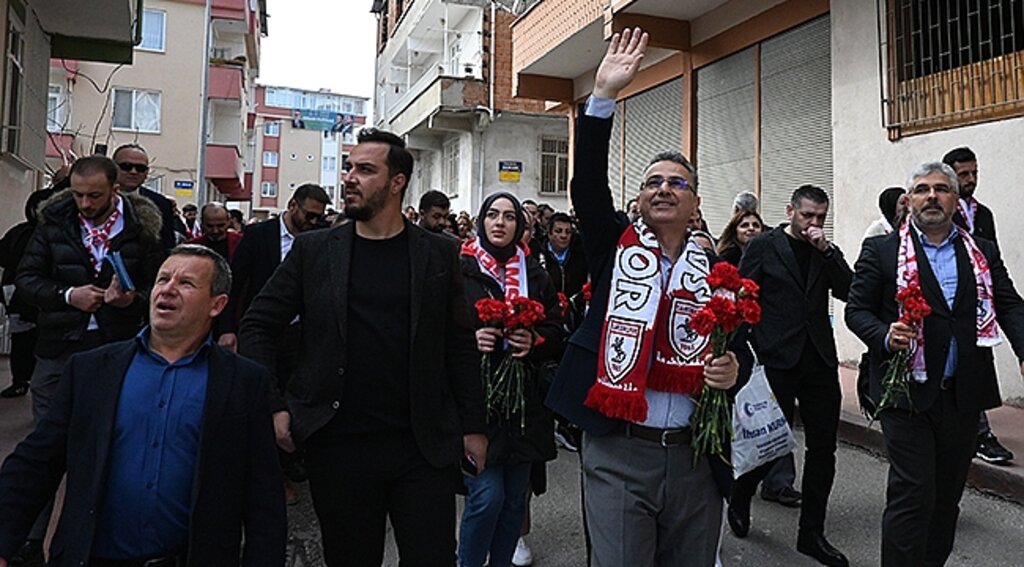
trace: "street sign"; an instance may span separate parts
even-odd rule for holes
[[[190,180],[175,180],[174,185],[175,189],[194,189],[194,182]]]
[[[499,161],[498,165],[499,173],[499,181],[504,182],[519,183],[523,169],[523,165],[521,161]]]

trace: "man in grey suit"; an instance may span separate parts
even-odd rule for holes
[[[484,470],[487,443],[484,402],[469,306],[465,303],[456,241],[414,226],[402,216],[401,203],[412,172],[413,158],[400,138],[388,132],[364,128],[350,155],[353,169],[344,175],[346,214],[355,222],[298,235],[289,253],[251,305],[243,319],[239,336],[240,352],[273,369],[275,339],[298,314],[303,322],[298,367],[282,393],[273,397],[278,444],[287,451],[304,446],[313,501],[323,537],[327,565],[380,565],[383,557],[386,518],[390,517],[402,561],[425,566],[451,566],[455,560],[455,466],[462,457]]]

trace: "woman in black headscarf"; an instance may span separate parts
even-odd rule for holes
[[[863,239],[873,236],[888,234],[894,231],[902,222],[906,207],[904,202],[905,190],[901,187],[889,187],[880,193],[878,203],[882,216],[871,224],[865,232]]]
[[[540,369],[543,363],[556,357],[563,337],[560,307],[553,287],[546,272],[520,243],[526,227],[526,220],[520,203],[513,194],[500,192],[488,196],[483,202],[478,219],[478,237],[463,244],[461,266],[468,303],[473,307],[479,299],[490,298],[507,302],[517,296],[525,296],[543,305],[544,317],[531,331],[526,329],[506,330],[489,321],[481,321],[474,307],[477,349],[490,360],[491,376],[481,376],[487,386],[495,380],[494,373],[508,353],[526,363],[527,374],[523,386],[523,407],[510,415],[498,400],[488,397],[488,452],[485,470],[480,475],[463,477],[468,491],[460,530],[459,565],[463,567],[481,567],[489,556],[490,567],[509,567],[517,542],[525,513],[531,463],[552,460],[555,456],[552,414],[542,405],[547,387]]]

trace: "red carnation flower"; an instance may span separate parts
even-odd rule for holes
[[[500,326],[505,318],[507,309],[505,302],[497,299],[489,298],[482,298],[474,304],[479,319],[487,326]]]
[[[737,302],[737,307],[744,322],[753,325],[759,323],[761,318],[761,307],[757,302],[751,299],[742,299]]]
[[[738,269],[728,262],[719,262],[715,264],[707,278],[708,284],[713,288],[724,288],[734,292],[740,291],[741,283],[741,278]]]
[[[560,307],[563,318],[568,312],[570,307],[570,302],[566,295],[562,292],[557,292],[557,297]]]
[[[690,328],[701,336],[707,336],[712,333],[717,323],[715,315],[711,310],[705,307],[696,313],[690,320]]]
[[[581,292],[585,301],[585,302],[589,303],[591,299],[592,295],[592,289],[591,282],[587,281],[582,287]]]
[[[754,280],[747,278],[741,278],[741,284],[740,289],[737,294],[739,298],[745,298],[749,297],[755,299],[759,298],[759,285]]]

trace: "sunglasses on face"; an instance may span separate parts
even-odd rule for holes
[[[313,223],[318,222],[326,216],[323,214],[307,211],[299,205],[298,210],[304,215],[305,221]]]
[[[651,190],[658,190],[666,183],[670,189],[679,191],[691,189],[688,182],[685,178],[673,176],[667,178],[660,176],[652,176],[643,182],[641,186],[642,189]]]
[[[139,163],[134,163],[122,162],[117,164],[120,169],[125,172],[130,172],[134,169],[137,173],[146,173],[150,167],[148,165]]]

